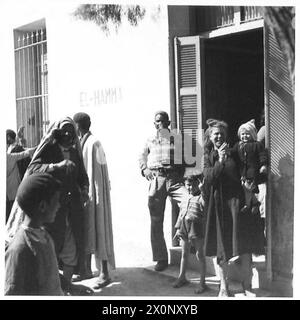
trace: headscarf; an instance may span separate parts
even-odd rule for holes
[[[41,154],[44,150],[48,144],[53,144],[57,143],[55,137],[55,131],[62,128],[65,124],[71,124],[74,128],[74,146],[78,152],[79,156],[80,162],[82,162],[82,167],[84,167],[83,160],[82,151],[79,139],[76,133],[76,127],[74,122],[71,117],[66,116],[57,121],[50,125],[46,133],[41,140],[38,146],[33,155],[29,165],[24,175],[23,179],[30,175],[30,167],[33,162],[40,157]],[[17,201],[15,200],[13,205],[11,211],[10,215],[6,224],[6,245],[8,245],[11,240],[16,233],[19,227],[22,223],[24,219],[24,212],[20,207]]]
[[[74,138],[74,147],[79,151],[80,161],[84,161],[82,159],[82,152],[79,139],[76,133],[76,127],[75,123],[72,119],[72,118],[67,116],[53,123],[49,128],[46,133],[41,140],[41,141],[36,150],[29,165],[37,159],[41,154],[45,148],[48,144],[53,144],[57,142],[55,136],[55,132],[60,129],[62,129],[63,126],[67,124],[71,124],[73,126],[75,135]]]
[[[239,140],[241,137],[241,133],[242,129],[244,129],[248,131],[253,141],[257,141],[257,131],[255,125],[255,120],[253,119],[241,125],[238,130],[238,134]]]

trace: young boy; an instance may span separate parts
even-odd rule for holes
[[[47,173],[35,173],[23,179],[19,187],[16,198],[25,215],[24,221],[8,247],[5,254],[5,266],[6,270],[5,289],[5,295],[63,295],[59,274],[57,261],[53,241],[51,237],[43,227],[44,223],[51,223],[55,220],[56,213],[59,208],[60,182]]]
[[[174,238],[178,237],[181,239],[182,249],[182,253],[179,276],[173,286],[174,288],[178,288],[188,283],[185,275],[187,266],[188,258],[190,251],[191,244],[195,248],[197,260],[199,261],[200,281],[199,286],[195,293],[200,294],[204,292],[207,288],[205,281],[206,266],[204,253],[203,250],[205,221],[204,206],[204,198],[202,192],[203,183],[201,183],[198,176],[187,176],[184,180],[188,194],[182,201],[178,218],[175,227],[177,230]]]

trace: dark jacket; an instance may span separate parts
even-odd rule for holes
[[[245,201],[240,179],[236,158],[232,155],[228,157],[223,165],[218,160],[218,153],[213,150],[204,156],[204,177],[208,192],[207,219],[206,224],[204,248],[206,256],[217,256],[217,260],[219,264],[228,261],[231,257],[247,253],[263,254],[264,250],[264,235],[262,222],[259,213],[254,214],[250,209],[245,212],[241,212],[241,209],[244,205]]]
[[[238,170],[235,162],[232,157],[228,157],[223,165],[218,160],[218,152],[213,149],[210,153],[206,153],[204,157],[204,177],[208,192],[207,219],[206,224],[204,249],[207,256],[217,256],[218,263],[226,262],[233,256],[239,254],[238,227],[238,216],[242,202],[243,196]]]
[[[243,143],[238,141],[230,151],[233,155],[238,160],[237,163],[241,177],[245,177],[247,179],[253,179],[256,184],[262,183],[265,177],[259,173],[259,170],[262,165],[267,165],[267,152],[262,143],[257,141]]]
[[[62,181],[62,188],[60,202],[61,207],[57,213],[54,223],[46,227],[54,240],[57,253],[59,253],[63,247],[66,225],[66,215],[68,215],[76,243],[78,249],[82,250],[83,240],[83,205],[81,199],[81,189],[89,184],[87,175],[82,161],[81,161],[77,150],[71,147],[70,152],[70,160],[75,163],[75,168],[72,173],[67,175],[64,170],[57,170],[52,173],[55,177]],[[47,144],[40,154],[39,157],[33,160],[28,169],[29,174],[36,172],[45,172],[49,171],[49,165],[52,163],[58,163],[64,160],[62,152],[58,144]]]

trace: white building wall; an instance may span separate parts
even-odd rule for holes
[[[46,18],[48,54],[49,86],[49,114],[51,122],[65,115],[72,115],[80,111],[90,113],[92,121],[91,132],[101,140],[106,153],[111,181],[111,190],[117,266],[122,262],[121,255],[126,254],[129,262],[131,253],[133,259],[143,259],[144,255],[151,262],[150,237],[150,220],[147,205],[147,194],[148,184],[139,171],[138,156],[147,137],[154,133],[154,112],[160,109],[169,111],[168,44],[167,15],[166,7],[161,6],[161,12],[158,20],[151,19],[154,7],[147,7],[147,15],[137,28],[123,23],[118,32],[112,31],[108,37],[100,28],[92,23],[75,19],[71,14],[76,6],[69,2],[34,2],[34,6],[27,1],[1,3],[7,16],[1,23],[1,64],[6,72],[0,74],[1,89],[4,93],[2,102],[6,109],[6,117],[5,128],[16,129],[14,74],[13,29],[40,19]],[[166,217],[166,232],[170,226],[170,212]],[[141,251],[137,255],[137,245]],[[132,240],[136,243],[131,248]]]

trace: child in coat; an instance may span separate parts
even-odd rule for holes
[[[199,286],[195,293],[200,294],[204,292],[207,288],[205,281],[206,266],[204,253],[203,249],[205,228],[204,199],[202,192],[203,183],[200,182],[199,176],[185,176],[185,186],[188,191],[188,195],[183,200],[180,206],[180,210],[175,227],[177,229],[174,238],[178,238],[181,239],[182,253],[179,276],[173,286],[174,288],[178,288],[188,283],[185,275],[191,246],[195,248],[197,259],[199,263],[200,279]]]
[[[258,184],[262,182],[266,175],[267,169],[267,156],[266,151],[262,143],[257,140],[257,132],[254,119],[253,119],[241,125],[238,130],[238,134],[239,140],[232,149],[232,151],[235,156],[236,157],[240,173],[242,186],[245,190],[249,190],[256,194],[259,192],[258,188]],[[250,202],[248,194],[245,191],[245,205],[242,211],[244,211],[248,209],[252,209],[257,210],[253,207],[259,206],[258,202],[254,203]]]

